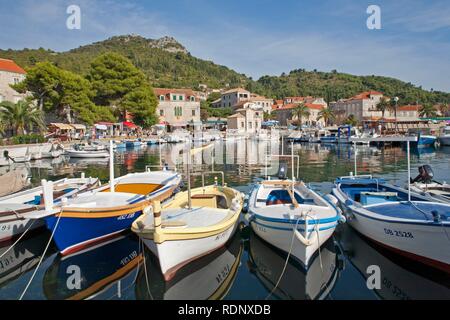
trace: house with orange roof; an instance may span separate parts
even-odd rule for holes
[[[348,99],[342,99],[336,102],[330,103],[330,107],[334,112],[336,116],[336,123],[341,124],[352,114],[357,120],[360,123],[365,120],[379,120],[382,116],[382,112],[377,110],[376,106],[380,102],[384,95],[380,92],[376,91],[366,91],[358,94]]]
[[[26,94],[21,94],[16,91],[9,86],[13,84],[17,84],[25,79],[26,74],[25,70],[16,64],[13,60],[5,59],[0,58],[0,102],[5,101],[16,103],[26,97]]]
[[[240,88],[235,88],[222,92],[221,97],[211,103],[212,107],[217,108],[228,108],[239,109],[238,105],[244,102],[251,102],[262,107],[264,111],[270,113],[272,109],[273,99],[268,98],[252,93],[246,89]]]
[[[275,108],[271,111],[276,114],[277,119],[281,126],[289,126],[289,125],[297,122],[297,117],[295,114],[295,108],[297,108],[300,103],[288,103],[290,104],[285,104],[280,107]],[[303,104],[308,108],[309,116],[302,119],[302,124],[310,126],[319,126],[324,127],[325,123],[323,119],[317,119],[321,110],[325,108],[324,105],[320,104],[308,103]]]
[[[156,88],[154,88],[154,92],[158,100],[158,106],[156,111],[159,118],[160,122],[169,126],[169,130],[173,130],[177,128],[185,128],[192,127],[197,130],[201,126],[200,111],[200,99],[193,90],[189,89]]]

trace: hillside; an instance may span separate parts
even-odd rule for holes
[[[343,73],[339,73],[335,71],[329,72],[307,71],[302,68],[280,76],[265,76],[260,78],[257,82],[256,86],[259,91],[263,92],[268,96],[280,98],[288,96],[323,96],[328,102],[350,97],[367,90],[374,90],[382,92],[389,97],[398,96],[401,103],[422,103],[426,102],[435,103],[450,103],[450,94],[437,91],[432,92],[424,90],[420,87],[392,78],[380,76],[357,76]]]
[[[375,90],[383,92],[389,96],[399,96],[402,103],[429,102],[433,103],[450,102],[450,94],[436,91],[432,92],[424,90],[420,87],[392,78],[377,76],[357,76],[343,73],[331,72],[307,71],[303,69],[294,70],[289,73],[278,76],[265,76],[255,81],[226,67],[215,64],[192,56],[184,46],[171,37],[164,37],[160,39],[147,39],[137,35],[127,35],[115,37],[65,52],[60,53],[44,49],[0,50],[0,57],[12,59],[24,68],[29,67],[40,61],[51,61],[61,68],[85,75],[91,61],[101,53],[112,51],[120,54],[128,58],[145,73],[151,84],[156,87],[186,87],[196,89],[200,83],[206,84],[212,88],[224,88],[227,84],[231,87],[242,86],[254,92],[273,98],[302,95],[323,96],[329,101],[350,97],[364,90]]]
[[[0,57],[13,59],[22,67],[30,67],[37,62],[48,61],[55,63],[58,67],[84,75],[87,71],[90,62],[97,56],[105,52],[112,51],[120,54],[128,58],[139,68],[143,70],[152,85],[156,87],[183,87],[198,88],[199,83],[207,84],[210,88],[218,88],[228,86],[245,86],[250,80],[244,75],[239,74],[229,68],[215,64],[209,61],[202,60],[192,56],[185,48],[174,39],[169,37],[153,40],[134,35],[114,37],[103,41],[84,46],[65,52],[60,53],[49,50],[41,49],[33,50],[29,49],[19,50],[0,50]]]

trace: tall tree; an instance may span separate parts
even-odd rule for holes
[[[92,124],[97,121],[116,121],[111,111],[107,108],[96,106],[91,100],[94,96],[94,92],[89,81],[78,75],[68,71],[59,68],[48,62],[38,63],[37,65],[29,70],[24,81],[16,85],[11,86],[21,92],[30,92],[33,98],[39,102],[39,109],[48,112],[53,112],[64,118],[69,122],[73,122],[79,120],[88,124]]]
[[[99,56],[92,61],[87,77],[87,78],[91,83],[95,91],[95,96],[94,101],[99,105],[109,105],[116,104],[126,95],[132,91],[146,84],[146,79],[144,74],[132,64],[130,60],[119,54],[111,52],[109,52]]]
[[[156,109],[158,102],[154,94],[153,90],[147,82],[145,75],[126,58],[116,53],[109,52],[101,55],[94,59],[91,65],[87,78],[92,84],[95,94],[94,100],[97,104],[115,107],[116,115],[128,112],[132,113],[134,117],[134,121],[141,126],[150,126],[157,122]]]
[[[429,118],[433,118],[437,116],[437,112],[433,105],[429,103],[425,103],[420,109],[419,111],[419,115],[420,117]]]
[[[0,109],[3,115],[3,121],[13,130],[13,134],[23,135],[27,133],[27,130],[33,130],[34,126],[40,129],[46,128],[45,127],[43,119],[43,114],[33,103],[30,99],[22,100],[16,103],[6,102],[2,102],[0,105]]]
[[[304,103],[300,103],[293,111],[293,117],[296,117],[299,125],[299,130],[301,130],[302,126],[302,120],[304,117],[308,117],[310,116],[310,112],[309,110]]]
[[[330,108],[325,108],[325,107],[320,111],[319,112],[317,117],[317,121],[320,121],[318,120],[323,119],[325,123],[325,125],[327,125],[331,122],[335,121],[336,117],[334,113]]]

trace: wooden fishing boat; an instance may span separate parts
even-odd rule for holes
[[[171,171],[150,171],[142,173],[132,173],[114,180],[112,189],[110,184],[88,193],[83,194],[62,204],[56,208],[57,213],[45,217],[47,228],[54,231],[54,240],[62,255],[67,255],[97,244],[129,229],[133,221],[154,201],[163,201],[168,199],[177,191],[181,178],[178,173]]]
[[[43,220],[38,219],[36,220],[30,216],[33,212],[38,211],[43,209],[43,195],[44,191],[42,186],[30,189],[5,196],[0,198],[0,241],[5,241],[21,234],[29,229],[32,230],[45,226]],[[62,198],[71,198],[77,195],[95,188],[99,186],[99,180],[92,178],[82,178],[66,178],[53,182],[54,188],[52,196],[56,204],[60,203]]]
[[[289,180],[265,180],[258,184],[253,190],[249,198],[247,219],[255,233],[264,240],[282,250],[289,253],[301,262],[307,270],[310,260],[316,252],[332,235],[341,217],[338,209],[331,203],[301,182]]]
[[[410,183],[407,190],[387,183],[382,179],[375,178],[370,175],[351,175],[336,179],[333,193],[346,214],[349,224],[357,231],[366,237],[396,253],[450,273],[450,250],[442,250],[450,244],[449,232],[450,228],[450,204],[438,201],[426,194],[420,194],[412,192]],[[404,137],[397,140],[407,143],[408,181],[411,181],[410,162],[410,143],[417,143],[418,137]],[[355,156],[355,174],[357,168]]]
[[[264,240],[294,257],[307,269],[310,261],[316,252],[332,235],[339,221],[343,221],[340,210],[328,199],[320,195],[300,181],[296,181],[294,167],[297,158],[297,172],[299,172],[299,157],[293,155],[293,140],[291,146],[291,155],[271,155],[271,157],[290,157],[292,164],[292,178],[287,180],[287,163],[281,162],[278,174],[278,179],[272,180],[268,177],[266,168],[266,179],[257,184],[253,189],[249,198],[247,208],[248,213],[246,217],[255,233]]]
[[[132,231],[139,235],[150,250],[158,257],[161,270],[166,281],[170,280],[181,267],[194,260],[214,251],[224,245],[234,234],[242,207],[243,200],[240,192],[226,186],[222,182],[222,186],[217,185],[205,186],[191,190],[188,185],[188,191],[179,193],[168,203],[162,206],[158,202],[154,202],[153,212],[149,211],[145,213],[132,224]]]
[[[362,176],[356,176],[342,177],[336,180],[333,192],[344,210],[349,224],[357,231],[373,241],[397,253],[440,269],[450,273],[450,250],[442,250],[450,245],[450,204],[441,203],[422,195],[388,184],[382,179],[373,178],[370,174]]]

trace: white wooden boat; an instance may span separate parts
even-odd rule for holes
[[[70,149],[66,151],[67,155],[71,157],[72,158],[105,158],[109,157],[109,152],[106,150],[94,150],[90,151],[84,150],[78,150]]]
[[[170,280],[180,268],[188,263],[209,253],[223,246],[234,235],[242,207],[243,200],[241,193],[231,188],[224,186],[211,185],[190,190],[178,194],[168,203],[161,207],[157,201],[153,207],[153,212],[146,212],[132,224],[132,231],[142,238],[147,247],[158,257],[161,270],[166,281]]]
[[[437,201],[441,201],[445,202],[450,203],[450,184],[444,182],[434,181],[434,173],[430,165],[426,165],[418,167],[419,175],[410,181],[410,187],[413,192],[419,193],[423,195],[429,195],[433,199]],[[405,187],[408,188],[408,185]]]
[[[265,180],[255,186],[251,193],[248,204],[248,220],[255,233],[264,240],[294,257],[307,269],[311,259],[319,248],[331,237],[341,217],[338,208],[301,182],[289,180]]]
[[[450,247],[450,204],[436,201],[427,196],[418,194],[386,183],[383,179],[376,179],[369,175],[357,176],[342,177],[336,180],[333,192],[344,210],[349,224],[357,231],[373,241],[399,254],[421,262],[450,273],[450,250],[446,250]]]
[[[29,228],[32,230],[44,226],[43,220],[35,220],[30,219],[29,214],[42,209],[43,199],[43,188],[41,186],[12,194],[0,198],[0,241],[5,241],[19,235]],[[66,178],[54,182],[54,189],[53,196],[56,203],[59,203],[63,197],[70,198],[87,191],[98,186],[99,182],[98,179],[81,177],[83,178]]]

